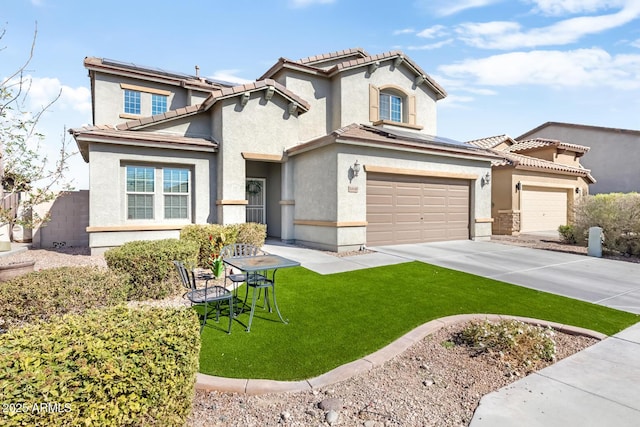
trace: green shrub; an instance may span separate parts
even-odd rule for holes
[[[180,240],[196,242],[199,248],[197,266],[202,267],[208,267],[212,251],[219,250],[222,246],[237,243],[245,243],[254,245],[261,248],[264,244],[266,239],[266,225],[254,223],[241,223],[222,226],[224,225],[214,224],[190,225],[183,228],[180,234]]]
[[[138,300],[151,299],[161,299],[176,293],[180,287],[179,279],[172,261],[177,260],[183,260],[189,265],[195,265],[197,259],[198,247],[194,242],[175,239],[166,239],[151,241],[135,241],[126,243],[119,247],[110,249],[103,254],[108,266],[112,270],[128,275],[131,288],[129,298]]]
[[[514,320],[504,320],[496,323],[490,321],[478,322],[470,322],[456,338],[456,342],[468,346],[478,353],[485,353],[499,358],[517,372],[521,370],[531,372],[539,361],[554,361],[556,349],[553,339],[553,333],[551,329],[527,324],[523,322]]]
[[[588,238],[589,227],[598,226],[603,229],[604,241],[603,245],[604,249],[629,255],[640,256],[640,193],[611,193],[585,197],[580,200],[576,207],[575,235],[578,243],[585,244]]]
[[[0,393],[3,405],[11,403],[0,415],[0,424],[7,426],[40,425],[45,426],[136,426],[140,425],[183,426],[191,410],[200,348],[199,323],[193,311],[150,308],[132,310],[118,307],[100,310],[92,310],[80,315],[68,315],[52,318],[49,323],[40,323],[12,330],[0,336]]]
[[[250,244],[259,248],[263,246],[265,242],[266,238],[266,224],[250,223],[242,223],[234,225],[238,228],[236,243],[241,243]]]
[[[129,292],[128,278],[122,275],[106,269],[93,267],[61,267],[33,272],[12,279],[6,282],[0,283],[0,329],[6,329],[35,321],[39,319],[45,320],[54,315],[70,313],[80,313],[90,308],[95,308],[116,305],[126,300]]]
[[[573,225],[561,225],[558,229],[560,235],[565,243],[573,244],[577,243],[576,233],[575,226]]]

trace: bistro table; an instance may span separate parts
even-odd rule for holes
[[[256,300],[256,290],[265,289],[265,302],[271,313],[271,310],[268,294],[268,289],[272,288],[274,306],[279,317],[283,323],[287,324],[280,312],[277,302],[275,288],[275,280],[277,269],[299,266],[299,262],[282,257],[278,255],[268,254],[263,255],[235,257],[224,259],[224,263],[247,274],[247,288],[244,305],[248,296],[248,287],[253,288],[252,301],[250,315],[248,325],[245,331],[250,332],[251,326],[255,310]],[[272,271],[271,278],[267,277],[266,271]]]

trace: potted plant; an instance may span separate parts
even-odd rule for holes
[[[224,233],[219,233],[221,234],[214,239],[213,235],[209,235],[209,239],[211,247],[211,253],[209,261],[209,267],[211,268],[212,274],[217,278],[221,278],[224,274],[224,265],[223,260],[220,254],[223,247],[224,247],[226,239]]]

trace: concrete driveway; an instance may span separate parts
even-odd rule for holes
[[[417,260],[506,282],[570,297],[634,313],[640,314],[640,264],[621,261],[616,261],[573,254],[506,245],[492,242],[452,241],[447,242],[386,246],[373,248],[379,256],[383,254],[396,259]]]

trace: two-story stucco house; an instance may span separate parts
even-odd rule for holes
[[[505,134],[492,137],[469,141],[470,144],[488,149],[501,156],[501,160],[493,162],[492,199],[493,234],[504,234],[515,235],[523,233],[557,231],[559,226],[571,223],[573,219],[573,209],[577,200],[585,195],[589,194],[589,186],[596,182],[589,169],[585,169],[580,162],[583,155],[589,151],[589,147],[546,138],[515,140]]]
[[[199,77],[98,58],[85,58],[84,65],[90,72],[94,125],[71,130],[83,157],[90,164],[90,246],[94,252],[132,240],[177,237],[182,226],[193,223],[235,223],[249,221],[266,223],[269,236],[337,252],[377,245],[460,239],[483,239],[491,236],[491,161],[498,157],[484,148],[436,137],[436,104],[447,93],[411,59],[399,50],[373,56],[358,48],[296,60],[281,59],[255,82],[236,86]]]
[[[590,147],[589,151],[582,160],[584,167],[590,169],[597,178],[597,183],[591,186],[591,194],[619,192],[640,192],[640,130],[614,128],[557,122],[547,122],[517,137],[518,140],[537,138],[550,138]]]

